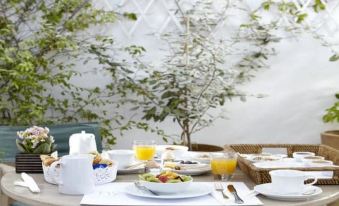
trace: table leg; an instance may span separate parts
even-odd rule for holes
[[[3,206],[10,206],[14,201],[14,200],[4,194],[1,194],[1,198],[0,202],[1,204],[0,205]]]

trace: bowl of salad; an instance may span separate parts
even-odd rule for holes
[[[139,179],[140,183],[148,189],[154,192],[159,193],[169,194],[172,193],[177,193],[182,192],[186,190],[193,180],[194,179],[190,176],[184,175],[180,175],[174,172],[170,171],[164,171],[156,175],[149,173],[139,175]]]

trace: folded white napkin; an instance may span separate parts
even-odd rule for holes
[[[177,205],[236,205],[233,198],[232,194],[228,194],[230,199],[225,200],[220,192],[213,191],[212,195],[207,195],[194,198],[176,199],[169,200],[167,199],[156,199],[137,197],[131,195],[125,194],[125,188],[134,183],[111,183],[109,184],[97,186],[94,193],[85,195],[81,201],[80,205],[106,205],[104,206],[113,205]],[[233,184],[237,190],[239,195],[245,202],[245,203],[241,205],[263,205],[263,203],[256,197],[252,195],[246,195],[250,193],[250,191],[244,183],[240,182],[231,182],[227,184]],[[214,182],[206,182],[206,184],[209,184],[213,187]],[[226,189],[227,183],[223,183]],[[191,185],[194,186],[194,181]]]
[[[15,181],[14,184],[15,185],[29,188],[33,193],[39,193],[40,191],[40,189],[33,178],[27,174],[25,173],[21,173],[21,177],[23,181]]]

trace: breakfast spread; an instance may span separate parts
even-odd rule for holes
[[[176,183],[187,182],[192,180],[192,177],[190,176],[184,175],[180,175],[174,172],[168,171],[164,171],[159,174],[155,175],[148,173],[140,175],[139,174],[139,179],[143,181],[151,182],[164,183]]]
[[[93,167],[94,169],[99,168],[110,167],[114,164],[113,163],[111,160],[103,158],[99,153],[90,153],[94,156],[93,161]]]
[[[93,159],[93,167],[94,169],[99,168],[103,168],[109,166],[110,168],[113,164],[113,162],[112,161],[108,159],[104,159],[100,154],[95,152],[90,154],[94,156]],[[51,164],[59,160],[60,160],[60,158],[50,155],[40,155],[40,157],[44,166],[48,167],[52,165]]]
[[[40,155],[40,159],[42,160],[43,165],[47,167],[51,165],[53,163],[59,160],[60,158],[55,157],[48,155]]]

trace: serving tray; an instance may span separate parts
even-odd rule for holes
[[[241,154],[259,154],[263,152],[263,148],[285,148],[287,152],[288,157],[292,157],[293,152],[312,152],[317,155],[325,157],[326,160],[332,161],[334,165],[339,165],[339,151],[329,146],[325,145],[298,144],[297,144],[234,144],[230,145],[225,145],[225,149],[230,149]],[[269,183],[271,180],[269,173],[269,171],[277,169],[295,169],[305,171],[333,171],[333,178],[319,179],[318,178],[317,185],[339,185],[339,167],[328,166],[320,167],[310,167],[290,168],[286,167],[280,168],[259,168],[255,166],[252,162],[239,155],[238,158],[238,165],[241,170],[246,174],[257,184]]]

